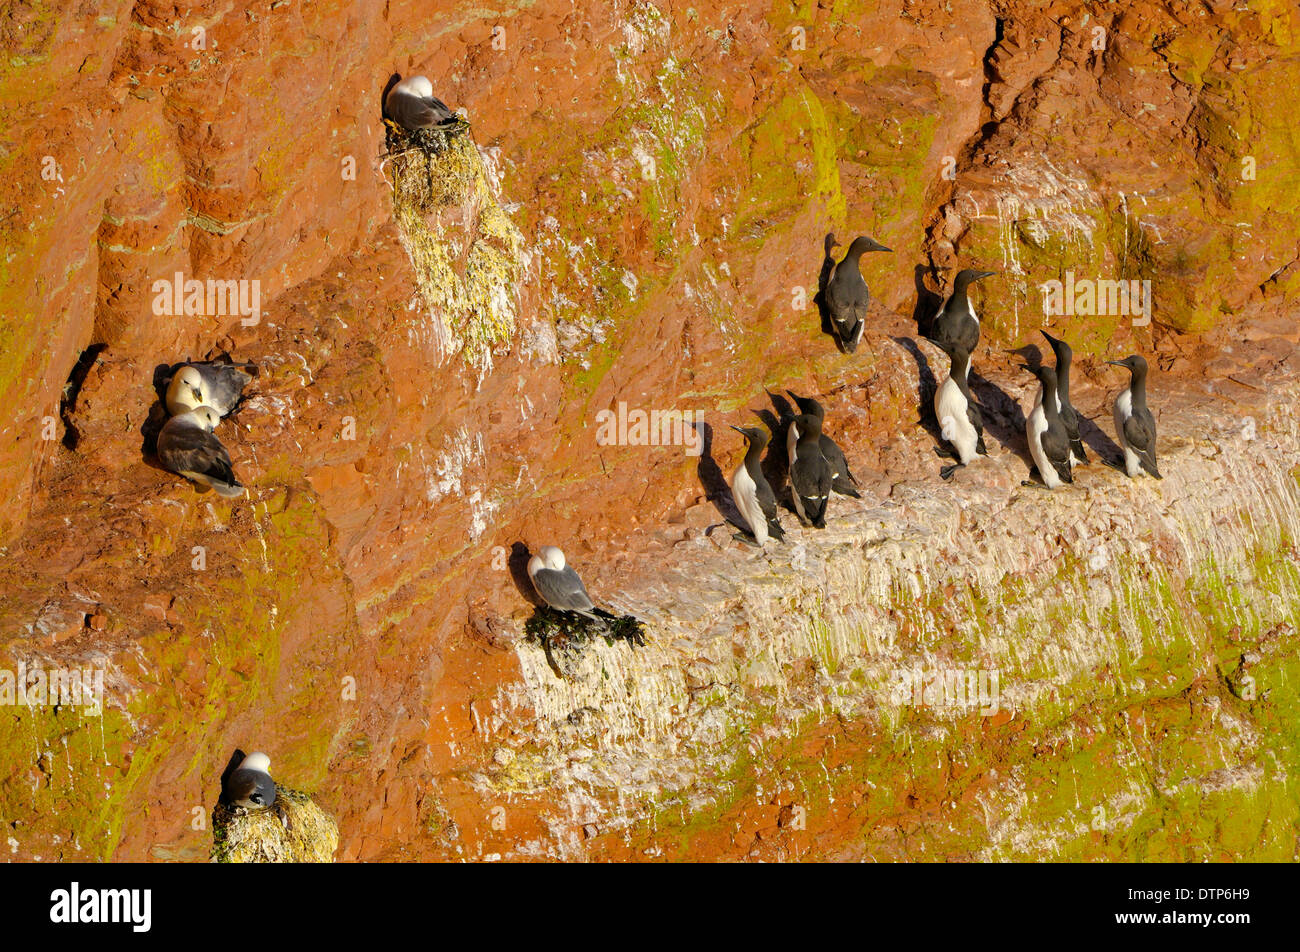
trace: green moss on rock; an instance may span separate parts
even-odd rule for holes
[[[284,787],[277,787],[275,804],[271,808],[255,811],[219,804],[213,811],[213,834],[212,861],[220,863],[332,863],[339,839],[337,823],[304,793]]]

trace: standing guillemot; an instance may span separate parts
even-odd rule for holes
[[[799,408],[802,413],[817,417],[820,434],[819,443],[822,453],[831,470],[832,488],[836,493],[857,498],[862,498],[857,489],[858,483],[850,470],[844,453],[834,440],[824,433],[825,409],[815,398],[802,398],[787,390],[786,392]]]
[[[1069,438],[1073,462],[1080,465],[1088,463],[1088,459],[1080,437],[1079,417],[1069,400],[1069,373],[1072,361],[1072,348],[1064,341],[1053,337],[1040,328],[1040,333],[1047,339],[1055,355],[1057,384],[1057,408]]]
[[[995,272],[964,269],[956,275],[951,293],[933,320],[929,337],[940,345],[961,346],[969,356],[974,352],[979,340],[981,327],[978,316],[969,301],[968,288],[971,283],[994,274]]]
[[[987,455],[983,434],[982,417],[969,389],[968,380],[971,364],[970,353],[959,344],[952,344],[929,339],[950,357],[949,375],[936,391],[934,402],[935,415],[940,427],[942,437],[954,447],[957,463],[942,468],[940,474],[943,479],[950,479],[957,468],[968,465],[979,455]],[[950,455],[937,446],[936,454],[941,456]]]
[[[1137,477],[1140,468],[1159,480],[1163,478],[1158,469],[1156,457],[1156,423],[1146,404],[1146,380],[1148,365],[1143,357],[1135,354],[1119,361],[1107,361],[1110,364],[1127,368],[1131,372],[1130,386],[1120,393],[1114,402],[1113,415],[1118,440],[1124,452],[1126,473],[1131,477]]]
[[[1044,365],[1034,369],[1024,365],[1025,370],[1036,375],[1041,385],[1041,394],[1027,420],[1026,432],[1031,456],[1047,489],[1054,489],[1065,483],[1072,483],[1070,442],[1057,406],[1057,379],[1054,369]],[[1036,486],[1036,484],[1025,480],[1022,485]]]
[[[866,252],[891,250],[867,236],[860,236],[853,241],[846,255],[833,269],[825,290],[824,298],[829,316],[837,337],[845,352],[853,353],[859,344],[864,328],[870,301],[869,289],[860,272],[860,258]],[[827,234],[825,252],[828,259],[835,242],[834,235]]]
[[[731,484],[733,500],[750,528],[750,533],[761,547],[769,536],[784,540],[784,532],[779,522],[775,495],[761,468],[762,453],[768,442],[768,435],[760,428],[745,428],[733,425],[732,429],[742,434],[746,441],[747,451],[744,459],[734,472]]]
[[[790,423],[787,443],[790,463],[789,473],[792,500],[800,520],[817,528],[825,528],[825,516],[832,485],[831,469],[822,452],[820,443],[821,429],[818,418],[808,413],[794,418]]]

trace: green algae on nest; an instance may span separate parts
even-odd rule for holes
[[[426,129],[406,130],[389,120],[385,119],[386,145],[390,154],[394,155],[412,147],[417,148],[427,154],[440,155],[447,150],[453,140],[470,132],[470,123],[459,116],[442,125],[434,126]]]
[[[562,677],[570,677],[577,657],[594,638],[603,637],[608,645],[620,639],[635,647],[645,647],[645,624],[631,615],[617,616],[597,610],[602,617],[595,620],[571,613],[557,611],[547,606],[540,606],[525,624],[525,639],[542,647],[553,670]]]
[[[498,202],[494,184],[477,146],[468,134],[469,124],[462,121],[448,127],[408,133],[386,123],[394,209],[402,243],[411,261],[421,299],[435,323],[434,338],[443,355],[458,354],[483,377],[491,370],[494,350],[513,341],[517,330],[519,291],[527,259],[524,237]]]
[[[305,794],[285,787],[277,787],[275,805],[269,809],[254,811],[218,803],[212,814],[214,837],[211,858],[213,862],[228,863],[332,862],[339,838],[337,823]]]
[[[543,606],[538,609],[526,624],[525,628],[528,639],[537,643],[562,638],[578,644],[585,644],[596,636],[604,637],[608,643],[618,640],[626,640],[637,646],[644,647],[645,628],[643,623],[631,615],[617,617],[606,613],[598,622],[572,613],[562,612]]]

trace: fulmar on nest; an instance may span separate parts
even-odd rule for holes
[[[468,130],[470,124],[434,95],[432,84],[424,75],[416,75],[400,81],[389,90],[384,101],[389,154],[396,154],[411,144],[424,151],[438,154],[445,150],[450,139]]]
[[[238,767],[223,777],[221,797],[213,812],[214,841],[211,856],[212,862],[332,862],[339,840],[337,823],[305,794],[276,784],[269,775],[270,760],[264,753],[256,752],[238,760]]]

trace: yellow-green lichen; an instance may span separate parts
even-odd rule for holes
[[[457,354],[481,376],[491,370],[494,349],[510,343],[516,335],[520,286],[527,262],[523,236],[502,208],[479,151],[468,133],[447,136],[442,150],[423,147],[398,134],[391,138],[398,150],[387,163],[394,190],[394,208],[402,239],[413,266],[417,286],[434,328],[434,340],[445,355]]]

